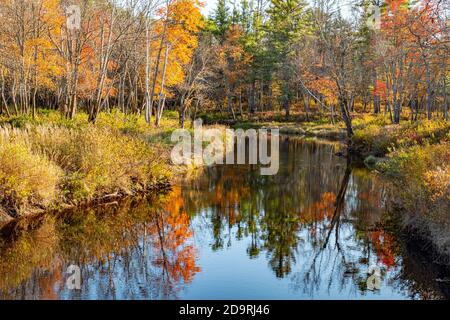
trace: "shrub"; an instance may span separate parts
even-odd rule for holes
[[[449,135],[450,123],[439,120],[429,121],[425,120],[411,123],[407,122],[397,125],[388,125],[380,126],[380,124],[372,122],[359,122],[359,126],[355,126],[355,133],[353,139],[354,144],[360,148],[363,153],[379,156],[383,156],[398,149],[417,145],[436,144],[442,141],[449,141]]]
[[[16,214],[20,214],[31,204],[47,205],[56,198],[58,182],[63,173],[59,168],[44,157],[32,153],[29,146],[22,141],[7,140],[4,131],[0,140],[0,203],[11,213]]]
[[[369,168],[373,168],[378,163],[379,159],[371,155],[364,160],[364,164]]]
[[[66,174],[62,182],[63,194],[72,201],[78,201],[84,199],[91,199],[109,193],[120,192],[129,194],[136,188],[143,189],[158,178],[157,166],[163,166],[164,157],[158,157],[162,153],[157,153],[148,146],[144,141],[134,137],[122,134],[116,130],[105,127],[89,126],[82,130],[71,129],[52,126],[41,126],[27,129],[33,149],[36,153],[43,154],[64,170]]]
[[[429,215],[436,219],[444,221],[448,221],[450,212],[449,204],[450,196],[450,142],[443,142],[442,143],[433,145],[417,146],[403,149],[390,154],[387,161],[380,162],[376,165],[377,169],[392,179],[397,188],[399,194],[404,201],[404,206],[409,209],[420,215]]]

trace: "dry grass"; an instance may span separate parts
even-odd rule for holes
[[[411,147],[417,145],[423,145],[440,143],[442,141],[448,141],[450,138],[449,129],[450,131],[450,123],[442,120],[436,120],[430,121],[426,120],[414,122],[413,123],[404,121],[399,125],[394,125],[388,124],[386,118],[381,116],[369,116],[355,120],[355,133],[353,140],[355,146],[359,148],[361,153],[366,155],[371,154],[377,156],[383,156],[393,151],[403,148]]]
[[[61,169],[46,158],[33,153],[29,142],[26,137],[22,135],[16,130],[5,128],[1,128],[0,134],[0,204],[4,206],[7,212],[17,215],[22,211],[36,204],[46,206],[57,197],[57,186],[60,179],[63,175]]]
[[[167,127],[156,129],[144,124],[138,119],[133,119],[117,113],[109,115],[102,114],[96,126],[85,123],[84,116],[74,120],[77,126],[69,125],[62,119],[52,113],[40,118],[36,121],[22,122],[16,127],[7,123],[0,127],[0,208],[14,216],[26,213],[33,209],[45,209],[66,204],[74,204],[95,199],[108,194],[130,194],[148,189],[157,182],[170,177],[170,170],[168,170],[168,146],[164,141],[152,142],[154,135],[161,135],[167,131]]]

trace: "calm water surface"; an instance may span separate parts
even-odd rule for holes
[[[413,254],[415,250],[392,234],[385,204],[388,192],[383,183],[364,169],[348,166],[347,160],[334,156],[338,145],[328,142],[310,142],[297,138],[283,138],[280,144],[280,170],[277,176],[261,176],[257,166],[219,166],[209,168],[198,178],[175,187],[170,194],[159,198],[127,201],[102,208],[81,210],[54,218],[42,218],[18,229],[12,240],[6,241],[0,246],[0,298],[15,299],[440,299],[449,297],[448,274]],[[68,265],[80,265],[82,278],[81,290],[69,290],[66,285]],[[370,268],[380,269],[380,285],[378,289],[367,286]]]

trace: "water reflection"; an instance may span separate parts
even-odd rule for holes
[[[14,299],[100,299],[255,298],[276,299],[345,298],[429,298],[436,299],[448,297],[448,288],[436,279],[445,277],[445,272],[423,263],[420,258],[410,254],[410,250],[386,230],[386,213],[384,202],[389,193],[383,184],[365,170],[352,167],[345,159],[334,156],[338,144],[307,142],[298,138],[285,138],[280,145],[280,172],[275,176],[261,176],[257,166],[220,166],[209,168],[197,179],[174,188],[169,195],[155,199],[128,200],[116,205],[62,214],[53,218],[47,217],[22,222],[5,236],[0,248],[0,297]],[[82,290],[67,290],[67,267],[72,264],[80,265],[82,275]],[[369,290],[367,285],[368,271],[372,265],[381,269],[380,290]]]
[[[42,217],[39,222],[34,221],[34,228],[30,233],[28,226],[19,226],[19,230],[12,242],[8,241],[2,245],[0,266],[2,298],[50,299],[55,298],[65,298],[72,299],[92,297],[104,299],[118,298],[135,299],[142,297],[160,299],[176,296],[182,285],[191,282],[196,273],[200,270],[196,264],[197,259],[188,217],[182,206],[182,198],[178,188],[168,198],[127,201],[117,208],[92,209],[79,212],[72,212],[56,218]],[[81,266],[82,282],[82,290],[67,290],[65,285],[67,276],[64,272],[70,264]]]

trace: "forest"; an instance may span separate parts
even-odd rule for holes
[[[125,113],[144,114],[147,121],[158,124],[166,107],[178,111],[182,126],[187,115],[211,109],[228,112],[231,118],[259,112],[283,111],[287,119],[292,113],[301,112],[307,119],[319,113],[344,120],[348,133],[352,136],[352,113],[387,114],[392,124],[399,124],[403,115],[409,114],[411,120],[439,118],[448,119],[447,79],[448,45],[448,13],[445,1],[430,0],[416,1],[394,0],[390,1],[363,1],[350,4],[327,0],[308,2],[299,0],[281,1],[220,1],[208,18],[201,14],[201,1],[83,1],[71,3],[53,0],[37,1],[1,1],[1,114],[8,116],[26,114],[34,116],[39,108],[56,109],[70,119],[79,111],[87,112],[90,122],[95,123],[99,113],[116,108]],[[80,13],[79,26],[70,27],[71,20],[74,13]],[[75,4],[79,10],[72,12],[63,9]]]
[[[448,267],[450,259],[450,133],[449,112],[450,62],[449,3],[443,0],[61,0],[0,0],[0,238],[23,219],[77,208],[115,204],[121,199],[142,194],[164,194],[173,187],[188,204],[189,192],[201,199],[190,207],[229,209],[216,204],[228,201],[236,208],[245,204],[268,215],[262,220],[268,233],[265,237],[257,234],[254,211],[249,214],[246,232],[252,235],[250,252],[263,250],[255,243],[259,239],[275,253],[269,262],[279,278],[290,274],[295,249],[289,249],[289,262],[286,268],[282,239],[271,230],[291,230],[292,236],[301,230],[300,225],[321,216],[324,224],[329,219],[338,236],[338,212],[357,212],[343,205],[355,183],[364,186],[360,195],[366,202],[358,207],[378,212],[382,206],[393,212],[404,232],[423,242],[422,249],[433,248],[433,259]],[[240,183],[230,182],[217,173],[211,175],[218,190],[201,193],[197,187],[182,194],[178,185],[182,179],[202,176],[202,168],[173,165],[170,160],[171,133],[180,128],[192,130],[195,119],[202,119],[206,128],[278,129],[283,136],[334,142],[327,150],[342,159],[336,161],[347,170],[333,169],[333,162],[321,154],[312,160],[326,166],[328,176],[316,168],[308,168],[307,181],[301,168],[293,164],[292,177],[284,172],[277,179],[287,179],[283,186],[291,186],[289,207],[300,220],[288,213],[279,217],[280,203],[263,205],[255,200],[260,187],[284,198],[270,183],[250,175],[254,182],[252,189],[234,167],[225,172]],[[183,219],[183,230],[187,235],[193,215],[179,205],[170,214],[171,228]],[[388,186],[389,192],[366,181],[366,174],[352,168],[358,163]],[[221,229],[225,223],[213,219],[214,246],[222,248]],[[377,253],[393,267],[395,258],[383,251],[384,236],[376,239]],[[318,200],[301,208],[298,197],[306,189]],[[294,143],[299,153],[306,158],[318,150]],[[313,172],[330,191],[311,187]],[[240,225],[235,211],[225,219],[230,226]],[[151,232],[160,237],[159,215]],[[189,278],[199,271],[193,257],[186,259],[195,271]],[[343,183],[336,188],[330,178],[339,181],[344,171]],[[300,242],[293,238],[287,247],[292,248]],[[373,200],[387,193],[390,200]],[[72,236],[62,229],[63,239]],[[183,274],[183,267],[177,264],[176,270]],[[179,235],[173,230],[174,244]],[[0,239],[0,256],[4,249]]]

